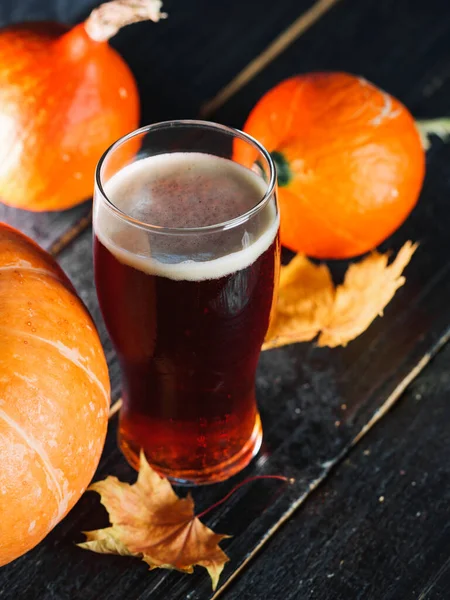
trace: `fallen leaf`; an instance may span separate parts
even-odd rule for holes
[[[375,318],[382,315],[384,309],[393,297],[398,288],[404,284],[405,280],[402,273],[417,248],[417,244],[407,242],[399,251],[394,261],[388,266],[388,255],[374,252],[361,262],[349,266],[343,284],[337,287],[333,306],[329,320],[322,328],[322,332],[317,345],[333,347],[340,345],[345,345],[366,330]]]
[[[141,453],[139,474],[136,483],[132,485],[122,482],[112,476],[91,485],[89,489],[100,494],[101,501],[109,513],[111,527],[85,533],[88,540],[78,546],[98,553],[127,555],[140,558],[149,565],[150,569],[159,568],[175,569],[191,574],[195,565],[203,566],[208,572],[215,590],[224,565],[229,559],[218,545],[220,541],[230,536],[217,534],[203,524],[194,514],[194,501],[189,493],[186,498],[179,498],[173,490],[168,480],[158,475],[148,464],[143,453]]]
[[[297,254],[287,266],[280,268],[279,293],[275,315],[263,346],[264,350],[287,344],[312,340],[316,337],[325,322],[329,321],[329,314],[332,309],[335,292],[330,272],[326,265],[316,265],[302,254]]]
[[[367,329],[373,320],[380,315],[395,293],[406,282],[402,274],[418,245],[408,241],[400,250],[392,263],[388,265],[389,255],[374,252],[358,263],[350,265],[345,276],[344,282],[335,289],[327,266],[314,264],[303,255],[297,255],[287,266],[282,267],[280,277],[279,297],[274,318],[263,346],[263,350],[301,341],[309,341],[319,335],[318,345],[331,347],[344,346]]]
[[[86,537],[86,542],[77,545],[79,546],[102,554],[113,554],[123,556],[135,556],[121,541],[117,535],[113,527],[109,527],[104,529],[92,531],[83,532]]]

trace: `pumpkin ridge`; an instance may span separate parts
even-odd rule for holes
[[[39,457],[43,465],[45,472],[53,483],[53,487],[51,488],[53,492],[58,505],[59,506],[64,499],[62,489],[57,477],[55,468],[53,466],[46,452],[38,442],[38,441],[31,436],[12,418],[4,411],[0,408],[0,418],[4,420],[26,443]]]
[[[107,402],[107,408],[109,408],[110,400],[108,393],[96,375],[87,367],[80,362],[77,358],[73,356],[73,353],[79,353],[78,350],[71,348],[60,342],[53,342],[37,335],[31,332],[18,330],[0,326],[0,330],[4,330],[10,333],[35,339],[43,343],[53,347],[63,356],[83,371],[91,382],[95,383],[104,396]]]
[[[25,271],[34,272],[40,275],[48,276],[53,278],[65,286],[66,284],[58,275],[58,274],[46,269],[28,266],[23,266],[19,264],[13,264],[11,265],[0,266],[0,272],[9,271]]]

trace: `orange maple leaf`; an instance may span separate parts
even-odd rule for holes
[[[179,498],[173,490],[168,480],[158,475],[148,464],[143,453],[141,453],[139,474],[136,483],[132,485],[119,481],[116,477],[109,476],[104,480],[92,484],[88,489],[100,493],[101,501],[109,514],[111,526],[104,529],[86,532],[87,541],[78,545],[85,549],[104,554],[128,555],[140,558],[149,565],[150,569],[159,568],[174,569],[192,574],[194,565],[204,566],[208,572],[215,590],[224,565],[229,559],[218,545],[221,540],[230,536],[215,533],[201,522],[194,514],[194,501],[189,493],[186,498]]]
[[[333,347],[340,345],[344,346],[367,329],[375,318],[382,315],[384,309],[396,292],[406,281],[402,274],[418,245],[407,241],[389,266],[389,255],[374,252],[358,263],[352,264],[348,269],[343,283],[335,288],[328,267],[323,264],[317,266],[303,255],[297,255],[287,266],[282,267],[280,276],[279,297],[274,317],[263,346],[263,350],[277,347],[296,342],[310,341],[319,335],[318,345]]]

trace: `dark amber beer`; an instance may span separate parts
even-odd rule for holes
[[[261,176],[229,159],[199,152],[174,152],[145,157],[122,168],[109,179],[103,190],[109,201],[127,218],[101,210],[97,198],[94,220],[94,257],[97,292],[104,319],[121,365],[123,392],[119,439],[122,450],[130,462],[137,468],[141,448],[154,469],[177,481],[195,483],[218,481],[241,469],[258,450],[261,440],[261,426],[255,398],[255,373],[261,346],[268,327],[276,286],[279,260],[278,215],[274,197],[266,198],[267,184]],[[235,222],[250,211],[255,211],[249,221]]]

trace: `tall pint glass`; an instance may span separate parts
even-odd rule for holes
[[[137,468],[141,449],[154,470],[180,483],[209,483],[226,479],[244,467],[260,448],[262,433],[255,395],[255,370],[276,294],[279,262],[279,217],[276,199],[276,177],[271,157],[258,142],[241,132],[221,125],[198,121],[172,121],[144,127],[119,140],[104,155],[97,168],[94,201],[94,255],[96,287],[103,316],[120,363],[122,376],[123,404],[120,414],[119,444],[127,460]]]

